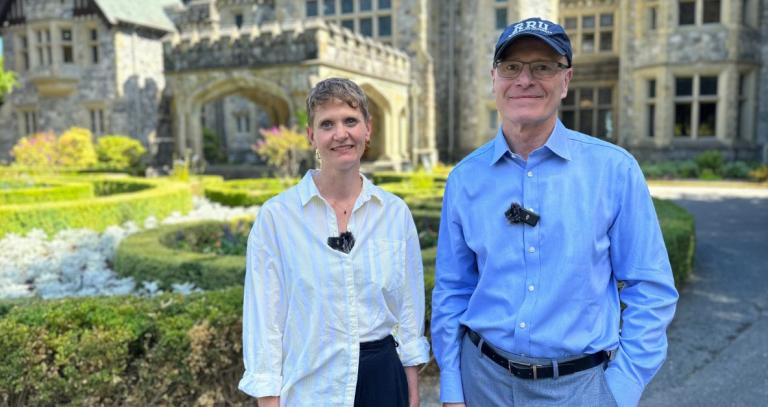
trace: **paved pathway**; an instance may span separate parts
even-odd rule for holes
[[[694,275],[682,290],[676,316],[668,332],[670,342],[668,360],[646,390],[640,407],[679,406],[768,406],[768,189],[741,189],[697,187],[651,186],[652,195],[673,200],[691,212],[696,218],[697,249]],[[423,407],[439,406],[436,377],[423,377],[421,389]]]

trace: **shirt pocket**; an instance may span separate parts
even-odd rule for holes
[[[403,286],[405,257],[405,242],[400,240],[389,240],[377,239],[371,241],[368,246],[367,255],[366,273],[371,283],[385,291],[397,291]]]

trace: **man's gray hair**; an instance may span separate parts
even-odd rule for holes
[[[344,102],[354,109],[358,109],[363,115],[366,122],[370,120],[367,97],[361,88],[351,80],[343,78],[329,78],[319,82],[313,87],[308,96],[306,102],[306,106],[308,117],[308,126],[312,127],[314,123],[315,111],[318,107],[334,99],[337,99]]]

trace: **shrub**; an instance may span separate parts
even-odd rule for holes
[[[96,149],[99,163],[106,168],[118,170],[127,170],[132,168],[136,168],[147,151],[139,141],[126,136],[114,135],[109,135],[98,138]]]
[[[0,400],[1,405],[206,405],[232,403],[245,404],[249,399],[235,388],[242,372],[241,337],[242,288],[236,287],[226,290],[195,294],[185,297],[174,293],[153,298],[125,297],[97,297],[44,301],[36,300],[4,304],[0,324]]]
[[[212,129],[205,127],[207,128],[203,128],[203,155],[206,161],[210,163],[223,163],[227,162],[227,155],[225,150],[222,145],[220,137]]]
[[[236,180],[219,183],[209,183],[205,184],[205,196],[212,201],[228,206],[244,206],[261,205],[269,199],[297,183],[298,179],[285,179],[264,178],[260,179]]]
[[[702,172],[708,169],[711,171],[709,174],[719,175],[723,164],[723,157],[721,152],[716,150],[709,150],[704,152],[697,155],[694,159],[699,168]]]
[[[121,224],[127,221],[142,222],[151,215],[160,218],[170,215],[173,211],[188,212],[192,206],[191,192],[188,185],[157,180],[149,180],[126,177],[99,177],[91,176],[84,180],[91,182],[99,198],[90,198],[57,202],[49,202],[32,204],[0,205],[0,236],[10,233],[24,233],[37,227],[49,234],[68,228],[87,228],[100,231],[112,225]],[[72,179],[83,180],[74,176]]]
[[[15,164],[33,167],[51,167],[56,165],[58,157],[57,152],[57,143],[56,136],[51,132],[45,133],[37,133],[31,136],[23,137],[12,147],[11,154],[14,158]]]
[[[663,236],[668,253],[676,286],[681,287],[690,275],[692,271],[695,246],[695,229],[693,216],[681,207],[669,201],[654,198],[654,204],[662,231]]]
[[[190,282],[203,289],[216,289],[234,285],[241,285],[244,277],[245,267],[244,253],[237,255],[218,255],[215,251],[204,249],[217,242],[217,235],[223,234],[224,223],[208,221],[199,223],[171,225],[138,233],[128,237],[121,242],[116,254],[114,264],[115,272],[121,276],[132,277],[138,281],[158,281],[161,289],[170,289],[173,284]],[[230,226],[230,231],[249,229],[250,223]],[[246,248],[243,240],[241,249]]]
[[[251,147],[256,153],[267,161],[267,163],[275,168],[280,176],[287,177],[298,175],[299,167],[302,161],[309,158],[312,149],[305,135],[301,134],[294,128],[288,128],[282,125],[278,128],[264,129],[259,130],[263,138]]]
[[[750,179],[760,182],[768,182],[768,165],[763,165],[749,172]]]
[[[697,163],[690,160],[682,161],[676,164],[676,170],[678,177],[683,178],[698,178],[700,171]]]
[[[87,182],[71,183],[65,183],[50,181],[43,184],[33,184],[24,188],[4,189],[0,189],[0,205],[17,204],[32,204],[42,202],[51,202],[90,198],[94,196],[94,188],[92,184]]]
[[[724,164],[722,168],[721,173],[724,178],[739,179],[747,179],[751,170],[751,166],[743,161],[732,161]]]
[[[57,145],[57,165],[65,167],[86,168],[92,166],[97,162],[96,155],[92,140],[92,135],[90,131],[83,128],[73,127],[68,130],[59,137]]]

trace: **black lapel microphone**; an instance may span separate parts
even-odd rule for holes
[[[342,233],[337,237],[329,237],[327,241],[328,246],[334,249],[348,254],[352,249],[354,245],[355,241],[354,237],[351,232],[347,231],[347,232]]]
[[[526,223],[531,226],[535,226],[540,218],[540,216],[535,213],[531,211],[527,210],[517,203],[516,202],[511,204],[510,208],[505,212],[505,216],[508,221],[512,224]]]

